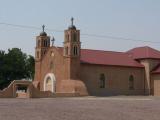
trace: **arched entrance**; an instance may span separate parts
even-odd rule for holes
[[[56,84],[55,86],[56,82],[55,77],[53,73],[49,73],[45,76],[44,81],[44,91],[50,91],[54,93],[55,91]]]

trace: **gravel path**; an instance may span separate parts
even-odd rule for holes
[[[117,97],[93,97],[61,98],[56,98],[34,99],[0,99],[0,120],[160,120],[160,98],[152,97],[140,97],[142,96],[134,97],[126,97],[121,96]]]

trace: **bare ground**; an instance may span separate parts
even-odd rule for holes
[[[122,96],[119,96],[115,97],[87,97],[65,98],[57,98],[35,99],[0,99],[0,120],[160,120],[160,98],[156,97],[152,97],[134,96],[130,97]]]

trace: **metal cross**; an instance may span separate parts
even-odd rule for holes
[[[44,33],[44,31],[45,25],[42,25],[42,29]]]
[[[52,43],[52,47],[54,44],[54,40],[55,42],[54,36],[51,41]]]
[[[72,16],[71,20],[71,24],[73,27],[73,23],[74,19]]]

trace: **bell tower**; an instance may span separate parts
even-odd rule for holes
[[[42,31],[39,36],[36,37],[36,41],[35,54],[35,80],[40,81],[41,79],[41,62],[48,49],[50,48],[50,38],[44,30],[45,26],[43,24],[42,29]]]
[[[48,34],[44,31],[45,26],[43,24],[42,29],[42,31],[39,36],[36,37],[36,46],[35,50],[36,48],[35,53],[35,57],[36,61],[41,61],[41,60],[45,54],[47,50],[50,46],[50,37],[46,35]]]
[[[80,30],[77,30],[74,24],[73,23],[74,20],[75,19],[71,18],[71,24],[68,28],[68,29],[64,31],[64,47],[63,54],[65,61],[65,71],[67,72],[66,75],[67,79],[78,79],[79,77],[80,61],[81,52],[79,51],[81,51],[80,34]]]

